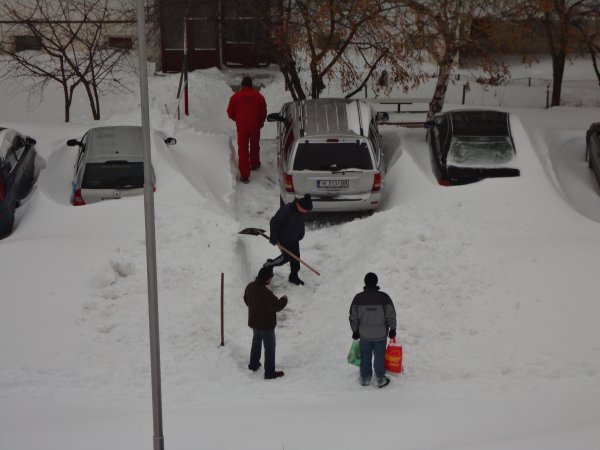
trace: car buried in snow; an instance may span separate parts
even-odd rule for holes
[[[489,110],[457,110],[437,114],[432,119],[425,122],[433,172],[437,179],[439,184],[444,186],[468,184],[486,178],[520,176],[520,171],[516,165],[516,152],[511,132],[509,114],[504,112]]]
[[[71,204],[78,206],[110,199],[118,199],[142,194],[144,181],[144,160],[142,128],[138,126],[108,126],[93,128],[87,131],[81,140],[71,139],[67,141],[67,146],[75,146],[79,147],[72,183]],[[164,141],[167,145],[176,145],[176,139],[167,137]],[[152,184],[155,185],[155,176],[152,170]]]
[[[0,239],[4,238],[12,233],[14,225],[15,210],[20,203],[29,193],[35,182],[36,175],[35,170],[36,151],[35,146],[35,139],[25,136],[14,129],[0,128]]]
[[[596,178],[600,187],[600,122],[592,123],[586,133],[586,159],[588,166],[592,171]]]

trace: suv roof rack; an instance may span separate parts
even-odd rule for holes
[[[358,111],[359,124],[360,134],[361,136],[365,136],[364,135],[362,120],[361,107],[360,102],[357,98],[356,103],[356,104]]]
[[[299,104],[298,106],[299,110],[298,112],[300,125],[300,135],[302,138],[305,134],[305,124],[306,116],[305,112],[306,104],[304,100],[302,100]]]

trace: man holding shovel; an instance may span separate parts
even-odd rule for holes
[[[312,200],[310,194],[306,194],[304,197],[282,206],[270,220],[270,237],[269,242],[273,245],[280,245],[288,250],[300,259],[300,250],[299,241],[305,236],[305,217],[308,212],[312,210]],[[300,263],[298,259],[292,258],[287,253],[282,251],[281,255],[274,259],[269,259],[262,267],[271,268],[277,266],[281,266],[289,262],[290,268],[289,282],[298,285],[304,285],[304,282],[299,278],[298,273],[300,269]]]

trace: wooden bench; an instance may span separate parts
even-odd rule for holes
[[[371,99],[364,99],[371,104],[377,111],[381,111],[383,112],[380,108],[376,108],[377,105],[396,105],[396,113],[428,113],[430,99],[426,98],[375,98]],[[425,109],[422,106],[417,110],[411,108],[407,108],[408,105],[426,105]],[[404,110],[402,109],[403,105],[405,106]]]

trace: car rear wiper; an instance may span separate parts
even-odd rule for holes
[[[354,173],[359,172],[363,172],[364,170],[365,169],[351,168],[345,168],[347,169],[343,169],[333,170],[331,173],[333,174],[350,172]]]

